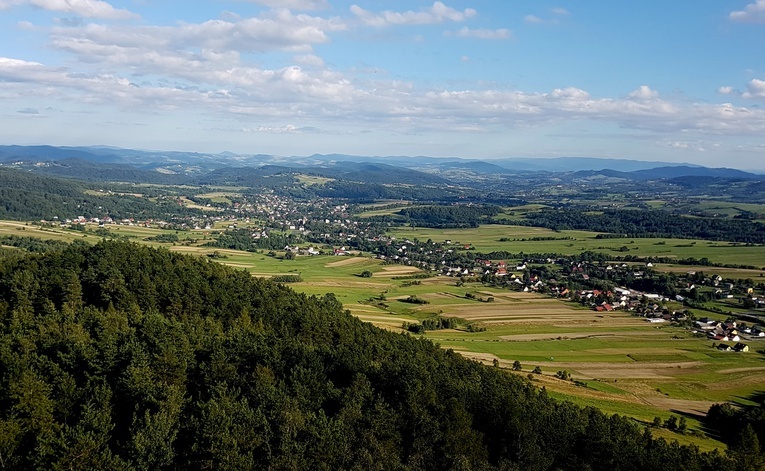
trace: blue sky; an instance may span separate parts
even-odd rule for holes
[[[421,155],[475,158],[584,156],[695,163],[710,166],[765,170],[765,0],[600,2],[507,0],[403,1],[275,0],[202,1],[0,0],[0,144],[109,145],[147,149],[306,155],[318,152],[369,155]]]

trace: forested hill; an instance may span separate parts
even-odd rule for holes
[[[724,454],[700,454],[698,450],[656,440],[630,420],[556,401],[524,380],[468,360],[425,341],[380,330],[350,316],[333,296],[309,297],[206,260],[125,243],[102,242],[95,246],[79,244],[43,255],[5,254],[0,261],[0,469],[299,469],[710,470],[747,469]]]

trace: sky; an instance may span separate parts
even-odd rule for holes
[[[173,1],[147,0],[0,0],[0,144],[105,145],[144,149],[287,155],[340,153],[358,155],[401,155],[490,159],[510,157],[538,158],[572,156],[653,160],[765,171],[765,0],[659,1],[444,0],[440,1],[289,0]]]

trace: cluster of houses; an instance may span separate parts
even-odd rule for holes
[[[706,332],[707,338],[716,342],[740,342],[742,333],[751,338],[765,338],[765,332],[760,326],[741,326],[732,320],[721,322],[706,318],[695,321],[695,326],[702,332]],[[748,347],[744,344],[739,343],[731,348],[736,351],[748,351]],[[718,344],[718,348],[725,349],[728,344]]]

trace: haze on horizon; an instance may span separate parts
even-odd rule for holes
[[[715,2],[578,2],[571,0],[529,2],[309,0],[261,0],[173,2],[78,0],[0,0],[0,144],[103,145],[151,149],[286,155],[329,154],[439,156],[472,158],[585,156],[673,162],[759,170],[765,169],[765,0],[723,0]]]

